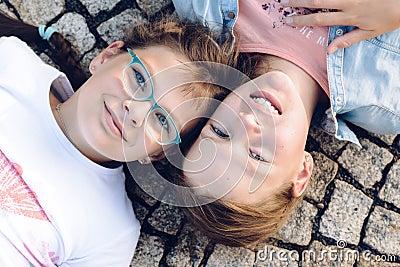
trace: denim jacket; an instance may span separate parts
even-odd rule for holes
[[[392,32],[361,42],[326,56],[331,108],[327,110],[321,124],[323,129],[341,140],[350,141],[361,146],[355,134],[348,126],[348,122],[374,133],[385,134],[400,134],[400,28]],[[214,30],[222,31],[223,25],[233,29],[238,15],[238,0],[173,0],[177,12],[180,18],[208,24]],[[331,26],[329,30],[329,43],[335,38],[350,31],[355,27],[341,26]]]

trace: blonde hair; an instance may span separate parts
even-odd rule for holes
[[[254,248],[259,242],[264,242],[275,235],[283,225],[291,213],[301,201],[302,197],[298,198],[292,197],[292,184],[285,184],[273,195],[266,197],[262,202],[255,204],[245,204],[237,202],[220,199],[205,205],[192,207],[185,207],[182,209],[191,223],[213,241],[230,246],[241,246],[250,248]],[[191,196],[192,198],[197,196]]]

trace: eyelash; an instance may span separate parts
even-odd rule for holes
[[[261,156],[251,150],[249,150],[249,153],[250,157],[251,157],[256,160],[265,162],[265,159]]]
[[[223,132],[223,131],[211,124],[210,125],[211,129],[214,134],[218,137],[224,139],[229,139],[229,135]],[[221,133],[222,134],[217,133],[217,131]]]

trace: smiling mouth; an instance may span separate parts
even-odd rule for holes
[[[114,115],[105,103],[104,104],[108,116],[106,116],[106,121],[111,131],[118,136],[122,138],[126,141],[126,139],[123,134],[121,125],[118,122]]]
[[[280,110],[273,104],[267,98],[259,96],[251,96],[251,98],[255,103],[263,105],[265,105],[263,106],[273,114],[280,115],[282,114]]]

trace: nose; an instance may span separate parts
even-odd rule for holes
[[[254,114],[245,112],[240,112],[239,114],[241,121],[243,124],[247,133],[249,134],[254,133],[258,134],[261,133],[261,127]]]
[[[143,124],[148,113],[152,107],[152,105],[151,101],[142,101],[130,100],[126,100],[123,102],[124,112],[125,110],[124,118],[124,122],[129,124],[130,125],[131,122],[134,127],[141,127]]]

